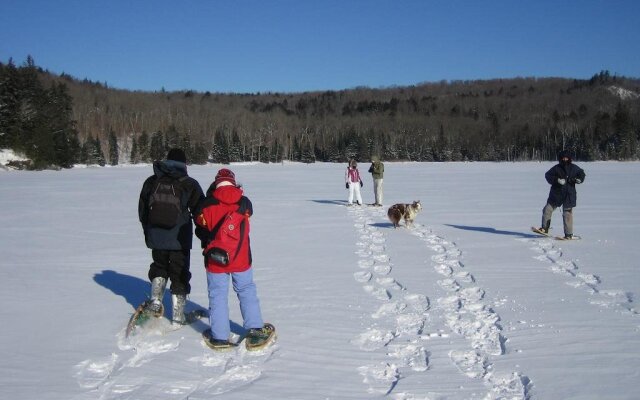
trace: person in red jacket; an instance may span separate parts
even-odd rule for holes
[[[247,344],[259,345],[272,338],[273,326],[263,322],[256,286],[253,280],[252,260],[249,233],[249,220],[253,212],[252,203],[243,193],[243,189],[236,184],[235,174],[231,170],[224,168],[218,171],[214,181],[207,191],[206,196],[195,219],[197,227],[196,233],[201,240],[204,251],[209,301],[210,330],[204,332],[205,343],[214,350],[228,348],[235,345],[229,341],[230,331],[228,297],[230,277],[239,300],[244,329],[248,330],[246,337]],[[230,228],[236,232],[237,248],[223,262],[216,254],[212,246],[218,230]],[[225,223],[234,212],[233,218],[237,220],[236,227]]]

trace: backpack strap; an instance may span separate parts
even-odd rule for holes
[[[237,257],[240,251],[243,246],[244,237],[245,237],[246,226],[248,222],[249,215],[253,211],[249,209],[250,201],[244,196],[242,196],[239,202],[239,207],[236,212],[243,215],[243,219],[240,225],[240,240],[238,244],[234,258]]]
[[[159,177],[157,178],[155,182],[155,188],[153,191],[153,193],[157,192],[160,186],[163,182],[171,185],[172,187],[172,191],[173,189],[175,193],[175,189],[173,186],[176,181],[180,185],[190,177],[186,176],[182,176],[178,178],[175,178],[168,175],[163,175],[165,176]],[[184,203],[184,200],[181,195],[181,203]],[[182,195],[184,195],[184,191],[183,190]]]
[[[235,211],[226,214],[215,224],[211,230],[205,233],[203,228],[199,228],[196,224],[196,234],[201,240],[202,244],[202,248],[205,248],[213,239],[222,225],[227,216],[236,212],[243,215],[246,215],[247,211],[252,212],[249,206],[249,200],[243,195],[238,202],[239,208]],[[219,200],[213,197],[207,197],[199,207],[197,214],[200,214],[206,207],[220,204]],[[244,223],[241,226],[241,234],[244,235]]]
[[[251,214],[253,210],[250,210],[249,203],[250,205],[248,198],[244,196],[242,196],[238,203],[239,205],[237,212],[244,215],[245,214],[249,211]]]
[[[248,199],[243,195],[238,202],[239,207],[236,211],[232,211],[223,216],[217,224],[212,228],[211,233],[211,238],[215,237],[216,233],[220,228],[226,217],[232,213],[238,213],[244,216],[249,209],[249,204]],[[244,233],[244,224],[241,227],[241,233]],[[215,204],[219,204],[219,201],[215,200]]]

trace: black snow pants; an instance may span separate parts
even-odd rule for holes
[[[190,270],[190,249],[184,250],[152,250],[152,254],[153,262],[150,266],[148,276],[150,281],[157,277],[162,277],[171,281],[170,292],[175,295],[185,295],[189,294],[191,289],[190,284],[191,275]]]

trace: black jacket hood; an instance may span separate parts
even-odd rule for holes
[[[153,164],[153,170],[155,175],[159,178],[164,176],[168,176],[174,178],[179,178],[183,177],[187,175],[187,168],[186,164],[178,161],[170,160],[163,161],[155,161]]]

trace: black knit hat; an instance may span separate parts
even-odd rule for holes
[[[566,157],[567,158],[569,159],[569,162],[571,162],[573,158],[571,152],[568,150],[563,150],[558,153],[558,161],[562,161],[562,159]]]
[[[168,152],[167,156],[167,160],[171,160],[186,163],[186,156],[183,150],[182,150],[178,148],[173,148]]]

